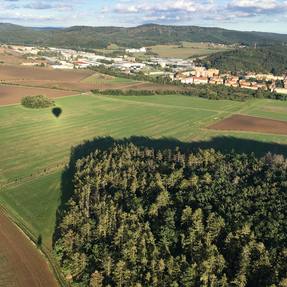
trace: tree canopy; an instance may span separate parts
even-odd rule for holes
[[[203,150],[193,153],[172,149],[159,150],[140,147],[130,144],[117,144],[106,150],[96,150],[89,155],[77,161],[75,167],[73,194],[67,205],[65,213],[58,227],[60,236],[55,246],[57,257],[66,275],[73,278],[74,286],[239,286],[286,286],[287,278],[287,162],[283,156],[267,154],[264,158],[259,159],[253,155],[238,154],[234,153],[224,155],[213,150]]]
[[[55,104],[53,100],[46,96],[42,95],[38,95],[34,96],[27,96],[22,98],[21,100],[21,104],[26,107],[29,108],[35,108],[35,109],[52,107]]]
[[[231,51],[225,52],[221,52],[210,56],[203,60],[204,65],[205,64],[219,69],[223,72],[241,73],[245,72],[270,73],[277,75],[281,75],[287,72],[287,46],[278,44],[276,45],[266,46],[255,48],[249,48],[239,49]]]

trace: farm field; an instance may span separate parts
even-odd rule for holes
[[[3,64],[16,65],[16,64],[20,65],[24,60],[18,53],[10,51],[7,51],[7,49],[2,47],[0,47],[0,63]]]
[[[69,159],[71,147],[96,137],[110,136],[116,139],[128,138],[134,136],[151,138],[155,141],[170,142],[177,140],[195,147],[213,147],[222,150],[240,149],[238,151],[247,151],[254,150],[262,153],[270,151],[287,153],[287,135],[232,131],[227,132],[207,129],[209,126],[234,114],[247,115],[287,121],[287,102],[282,102],[270,100],[252,100],[245,102],[208,100],[200,98],[175,95],[165,96],[100,96],[86,93],[78,96],[69,96],[56,99],[57,106],[61,107],[63,113],[59,118],[55,118],[50,109],[37,110],[24,108],[20,105],[0,106],[0,204],[9,210],[10,214],[21,219],[25,225],[36,237],[41,236],[43,243],[46,247],[51,248],[56,219],[56,212],[61,202],[61,174],[65,165]]]
[[[181,96],[129,97],[111,97],[90,95],[83,95],[56,99],[57,106],[61,107],[63,112],[60,118],[55,118],[50,109],[40,110],[27,109],[19,105],[2,107],[0,114],[0,130],[1,136],[0,149],[5,152],[5,156],[0,158],[0,183],[4,183],[8,180],[14,180],[34,176],[45,168],[55,167],[59,164],[68,159],[70,147],[79,143],[85,139],[90,139],[94,137],[109,135],[118,138],[127,137],[135,135],[154,137],[173,137],[185,141],[189,141],[198,135],[199,127],[212,119],[227,116],[236,106],[240,107],[243,103],[227,101],[210,101],[202,99]]]
[[[94,89],[104,90],[109,89],[119,89],[126,90],[130,89],[143,90],[178,90],[178,87],[151,83],[122,78],[114,77],[105,75],[89,70],[54,70],[46,68],[34,67],[29,67],[13,65],[0,65],[0,106],[3,105],[20,103],[22,96],[42,94],[52,98],[56,98],[71,95],[88,92]]]
[[[257,117],[244,115],[237,115],[235,114],[230,117],[223,120],[217,123],[213,124],[209,127],[210,129],[221,130],[241,131],[258,132],[264,133],[283,134],[287,135],[287,121],[282,121],[276,120]]]
[[[212,45],[209,43],[183,42],[182,45],[157,45],[149,47],[151,51],[157,54],[161,57],[165,57],[184,58],[184,59],[192,57],[200,57],[205,56],[219,52],[227,51],[231,49],[230,47],[224,47],[216,45]]]
[[[124,78],[119,78],[112,76],[98,73],[94,73],[94,74],[86,78],[81,82],[86,83],[88,83],[92,84],[97,83],[119,83],[130,84],[137,83],[137,81],[134,81],[130,79]]]
[[[287,108],[286,102],[280,102],[281,108],[276,112],[269,112],[270,108],[278,109],[277,101],[257,100],[246,102],[224,101],[216,101],[184,96],[105,96],[100,96],[89,94],[60,98],[56,100],[57,106],[61,107],[63,112],[60,118],[55,118],[50,109],[40,110],[27,109],[19,105],[0,107],[0,131],[1,135],[0,148],[6,153],[0,157],[0,184],[5,184],[11,181],[19,181],[24,178],[33,178],[47,170],[60,168],[68,158],[71,145],[77,144],[86,139],[102,136],[111,136],[117,138],[136,136],[146,136],[154,138],[174,138],[187,142],[209,138],[213,136],[226,134],[225,132],[208,130],[206,127],[231,115],[240,113],[253,116],[258,116],[283,120],[287,120],[287,115],[280,110]],[[265,134],[257,135],[242,132],[244,136],[279,142],[285,141],[286,137],[282,135]]]
[[[38,81],[63,81],[63,82],[67,81],[71,82],[76,81],[80,81],[93,74],[93,72],[88,70],[55,70],[47,68],[35,67],[28,67],[16,65],[0,65],[0,77],[2,82],[9,81],[15,82],[20,80],[21,81]]]
[[[51,98],[56,98],[71,95],[76,93],[72,91],[60,90],[58,90],[50,88],[32,87],[21,86],[5,85],[0,85],[0,106],[2,105],[6,105],[18,103],[20,102],[22,97],[26,96],[45,95]]]
[[[33,245],[18,228],[9,221],[0,210],[0,267],[1,271],[0,276],[0,286],[7,287],[57,287],[58,285],[54,278],[52,273],[45,259],[36,249]]]
[[[0,65],[0,76],[1,80],[0,85],[0,106],[5,105],[19,103],[24,96],[43,95],[54,98],[77,94],[81,92],[89,91],[92,88],[88,85],[87,87],[80,82],[94,73],[86,70],[76,71],[63,71],[37,67],[27,67],[16,65]]]

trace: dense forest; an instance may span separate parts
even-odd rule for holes
[[[249,71],[254,72],[271,73],[275,75],[281,75],[287,72],[287,45],[275,45],[273,46],[269,46],[254,48],[247,48],[224,52],[217,53],[206,58],[202,61],[205,65],[214,67],[219,69],[223,72],[230,71],[234,73],[240,73]]]
[[[74,48],[104,48],[113,43],[123,47],[133,47],[150,46],[160,44],[164,44],[179,43],[183,41],[196,42],[207,42],[231,44],[240,43],[247,45],[251,45],[255,43],[262,45],[273,43],[277,43],[287,42],[287,35],[271,33],[251,32],[243,32],[216,28],[192,26],[173,26],[149,24],[136,27],[125,28],[121,27],[98,27],[78,26],[60,29],[58,28],[41,29],[25,27],[9,24],[0,24],[0,42],[8,44],[17,44],[50,46]]]
[[[74,286],[180,286],[209,287],[213,286],[264,287],[287,286],[287,160],[282,156],[268,154],[260,159],[252,155],[230,153],[222,154],[213,150],[200,150],[194,153],[184,152],[179,149],[157,149],[140,147],[127,143],[117,144],[105,150],[98,149],[77,161],[74,167],[73,194],[66,207],[66,211],[58,227],[59,236],[55,246],[55,251],[67,278],[72,278]]]

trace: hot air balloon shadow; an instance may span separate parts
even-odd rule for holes
[[[52,109],[52,114],[57,118],[59,118],[60,117],[62,113],[62,109],[58,107],[56,107]]]

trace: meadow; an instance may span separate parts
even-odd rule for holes
[[[50,109],[27,109],[18,104],[0,107],[0,148],[1,152],[0,161],[0,204],[6,208],[12,216],[21,221],[36,238],[40,237],[44,246],[51,249],[53,233],[55,229],[57,208],[61,205],[61,178],[64,167],[68,163],[72,146],[76,146],[86,140],[91,140],[97,137],[110,136],[117,140],[134,136],[143,137],[164,142],[171,142],[175,140],[198,147],[212,147],[224,150],[254,151],[262,154],[268,151],[287,153],[287,136],[281,135],[247,132],[219,131],[207,129],[210,125],[234,114],[248,115],[287,121],[287,103],[273,100],[252,100],[245,102],[222,100],[218,101],[178,95],[160,96],[103,96],[87,93],[82,95],[70,96],[55,99],[56,105],[62,109],[62,114],[58,118],[54,116]]]
[[[184,59],[194,57],[201,57],[210,55],[218,52],[222,52],[226,51],[231,50],[231,48],[226,46],[226,47],[221,46],[208,43],[185,42],[184,42],[180,45],[157,45],[149,47],[151,51],[157,54],[161,57],[165,57],[184,58]]]

